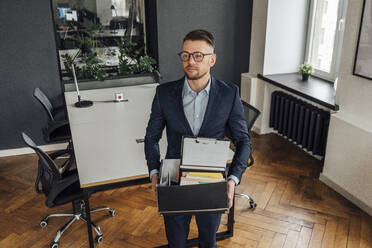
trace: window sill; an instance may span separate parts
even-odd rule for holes
[[[297,73],[288,73],[284,74],[278,74],[266,75],[258,74],[258,78],[263,80],[276,86],[298,95],[325,107],[336,111],[339,110],[339,106],[335,102],[335,90],[333,84],[328,81],[314,77],[310,77],[308,81],[302,81],[301,76]]]

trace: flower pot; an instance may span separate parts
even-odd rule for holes
[[[302,75],[302,80],[304,81],[308,81],[310,74],[304,73]]]

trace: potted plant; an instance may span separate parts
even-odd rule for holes
[[[156,60],[148,55],[140,55],[140,53],[143,48],[136,50],[135,48],[137,44],[123,37],[117,43],[119,48],[119,52],[118,59],[119,57],[118,75],[131,75],[147,73],[151,73],[155,74],[158,78],[161,77],[160,73],[156,67]]]
[[[98,58],[94,41],[89,34],[89,36],[83,38],[79,37],[75,39],[79,45],[79,56],[80,66],[77,65],[76,56],[74,58],[68,54],[62,55],[64,65],[68,74],[72,76],[72,65],[74,65],[76,73],[77,79],[82,80],[96,80],[103,81],[110,77],[111,79],[124,76],[139,76],[149,74],[154,76],[157,82],[161,76],[156,67],[156,60],[148,55],[141,53],[143,47],[137,49],[137,43],[131,41],[123,37],[118,41],[116,43],[119,49],[118,53],[113,55],[118,57],[119,63],[116,67],[111,67],[111,72],[106,72],[103,65],[100,62]]]
[[[76,71],[76,76],[79,80],[83,79],[96,80],[102,81],[106,79],[107,75],[103,67],[99,62],[96,50],[98,46],[98,40],[94,38],[94,34],[98,32],[101,28],[98,24],[93,26],[88,30],[83,33],[80,33],[71,38],[76,41],[79,51],[74,57],[67,53],[61,56],[63,60],[64,65],[68,74],[72,76],[72,64]],[[78,67],[77,60],[79,60],[81,66]]]
[[[299,66],[299,73],[303,74],[302,75],[302,79],[303,81],[307,81],[309,77],[309,75],[313,73],[314,72],[313,67],[312,65],[307,63],[304,63]]]

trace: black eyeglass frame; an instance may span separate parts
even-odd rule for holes
[[[212,55],[215,53],[207,53],[197,52],[191,53],[184,51],[182,51],[178,53],[179,57],[180,57],[181,61],[186,62],[190,60],[190,55],[191,55],[195,62],[201,62],[203,61],[205,56],[208,55]],[[203,55],[202,59],[199,61],[195,59],[194,54],[199,54]],[[182,54],[184,53],[188,54],[188,58],[187,60],[183,60],[182,58]]]

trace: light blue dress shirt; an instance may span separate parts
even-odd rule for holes
[[[209,98],[210,84],[210,78],[207,85],[203,90],[198,93],[192,90],[185,76],[184,86],[182,93],[183,105],[184,113],[194,135],[194,136],[198,136],[204,117],[208,102]]]
[[[201,126],[203,122],[206,110],[208,103],[211,84],[211,79],[209,79],[207,86],[203,90],[198,93],[192,90],[185,76],[183,91],[182,90],[182,95],[183,107],[186,118],[194,135],[198,136]],[[231,179],[235,182],[236,186],[239,182],[239,180],[235,175],[230,175],[227,180]],[[150,172],[150,179],[152,179],[152,175],[159,172],[156,168]]]

